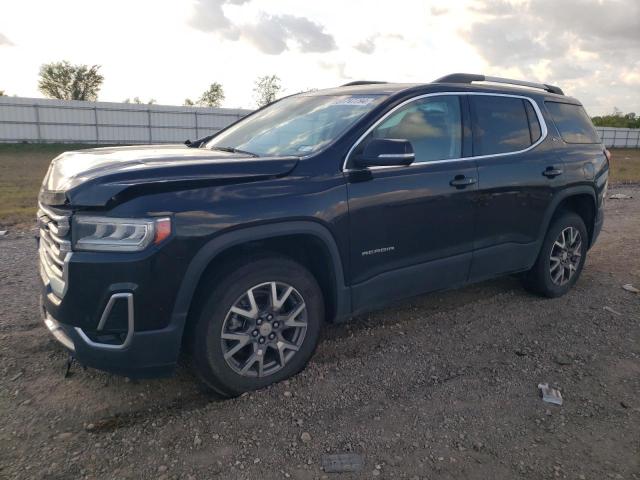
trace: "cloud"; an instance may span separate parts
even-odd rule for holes
[[[12,46],[14,45],[4,34],[0,33],[0,46]]]
[[[294,45],[299,51],[307,53],[327,52],[338,48],[332,35],[326,33],[323,26],[306,18],[288,14],[280,15],[273,15],[262,12],[255,23],[250,23],[234,25],[225,14],[223,8],[225,4],[241,5],[251,0],[196,0],[194,14],[190,20],[190,24],[195,28],[208,33],[214,33],[230,41],[245,40],[264,53],[275,55],[290,49]]]
[[[448,8],[432,6],[430,9],[430,14],[433,16],[441,16],[446,14],[449,12]]]
[[[360,42],[352,47],[360,52],[367,55],[374,53],[377,47],[377,42],[379,39],[388,40],[404,40],[403,36],[399,34],[375,34]]]
[[[376,47],[375,42],[375,37],[371,37],[355,45],[354,48],[362,53],[369,55],[370,54],[374,53]]]
[[[267,16],[266,22],[279,24],[284,34],[283,38],[291,40],[298,44],[298,48],[304,52],[325,52],[333,50],[337,48],[334,38],[330,35],[324,32],[324,28],[321,25],[303,17],[299,17],[291,15]]]
[[[601,2],[597,0],[531,0],[518,6],[503,0],[485,0],[475,5],[473,10],[485,18],[472,24],[467,35],[470,44],[476,47],[481,55],[493,65],[511,66],[515,63],[530,63],[545,59],[550,60],[565,56],[570,52],[580,51],[608,60],[615,58],[621,60],[638,58],[640,50],[640,3],[635,1],[624,2],[620,1]]]
[[[346,62],[328,62],[321,60],[318,63],[321,68],[325,70],[332,71],[336,74],[338,78],[345,80],[350,80],[354,78],[346,74]]]

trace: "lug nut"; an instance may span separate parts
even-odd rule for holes
[[[253,330],[252,333],[252,334],[254,337],[258,335],[259,333],[260,332],[256,329],[257,330]]]
[[[265,342],[265,338],[264,337],[260,337],[259,339],[259,343],[262,344],[266,343]]]
[[[267,318],[267,320],[271,321],[273,319],[273,315],[272,314],[268,314],[266,318]]]
[[[277,321],[273,322],[273,326],[274,328],[278,328],[279,327],[279,323],[280,322]]]
[[[264,320],[260,317],[261,318],[258,318],[256,322],[258,324],[256,325],[261,325],[263,321]]]
[[[275,338],[275,334],[274,333],[270,333],[268,338],[271,340],[273,340]]]

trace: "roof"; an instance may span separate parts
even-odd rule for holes
[[[445,91],[504,93],[549,99],[570,103],[581,103],[576,99],[562,94],[554,93],[544,89],[527,86],[521,86],[505,83],[470,83],[448,82],[415,83],[353,82],[344,86],[310,92],[306,92],[305,95],[347,95],[368,94],[391,95],[403,93],[414,92],[418,94]],[[543,85],[555,91],[562,91],[557,87]]]

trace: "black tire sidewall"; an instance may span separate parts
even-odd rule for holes
[[[584,266],[588,249],[588,233],[584,222],[580,216],[572,212],[565,212],[556,218],[552,223],[547,233],[538,259],[532,273],[534,277],[529,279],[533,284],[533,288],[544,295],[550,297],[558,297],[563,295],[571,289],[578,279]],[[582,240],[581,247],[581,259],[576,271],[570,280],[563,285],[558,285],[553,282],[551,275],[549,264],[549,260],[554,243],[562,231],[569,227],[575,227],[579,232]]]
[[[272,383],[279,382],[296,374],[306,365],[316,348],[324,315],[324,304],[321,291],[315,279],[304,267],[285,257],[269,257],[253,261],[234,270],[225,278],[219,279],[218,284],[213,286],[212,295],[204,304],[199,314],[195,330],[193,354],[197,373],[205,383],[216,391],[226,396],[236,396],[244,392],[262,388]],[[294,287],[304,299],[307,310],[307,328],[302,346],[282,369],[264,378],[246,377],[235,372],[227,363],[223,356],[221,337],[222,326],[229,310],[239,297],[253,286],[270,281],[284,282]]]

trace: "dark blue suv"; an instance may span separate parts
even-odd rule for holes
[[[233,396],[287,378],[302,369],[314,352],[323,321],[336,321],[420,293],[452,288],[505,274],[520,273],[526,288],[548,297],[562,296],[578,280],[589,248],[594,244],[603,223],[603,205],[608,182],[609,158],[581,104],[554,86],[466,74],[452,74],[427,85],[356,82],[332,89],[298,94],[274,102],[212,136],[184,145],[160,145],[95,149],[66,153],[53,160],[39,195],[40,260],[44,320],[50,331],[82,364],[134,377],[170,374],[181,351],[186,352],[202,381],[220,395]]]

